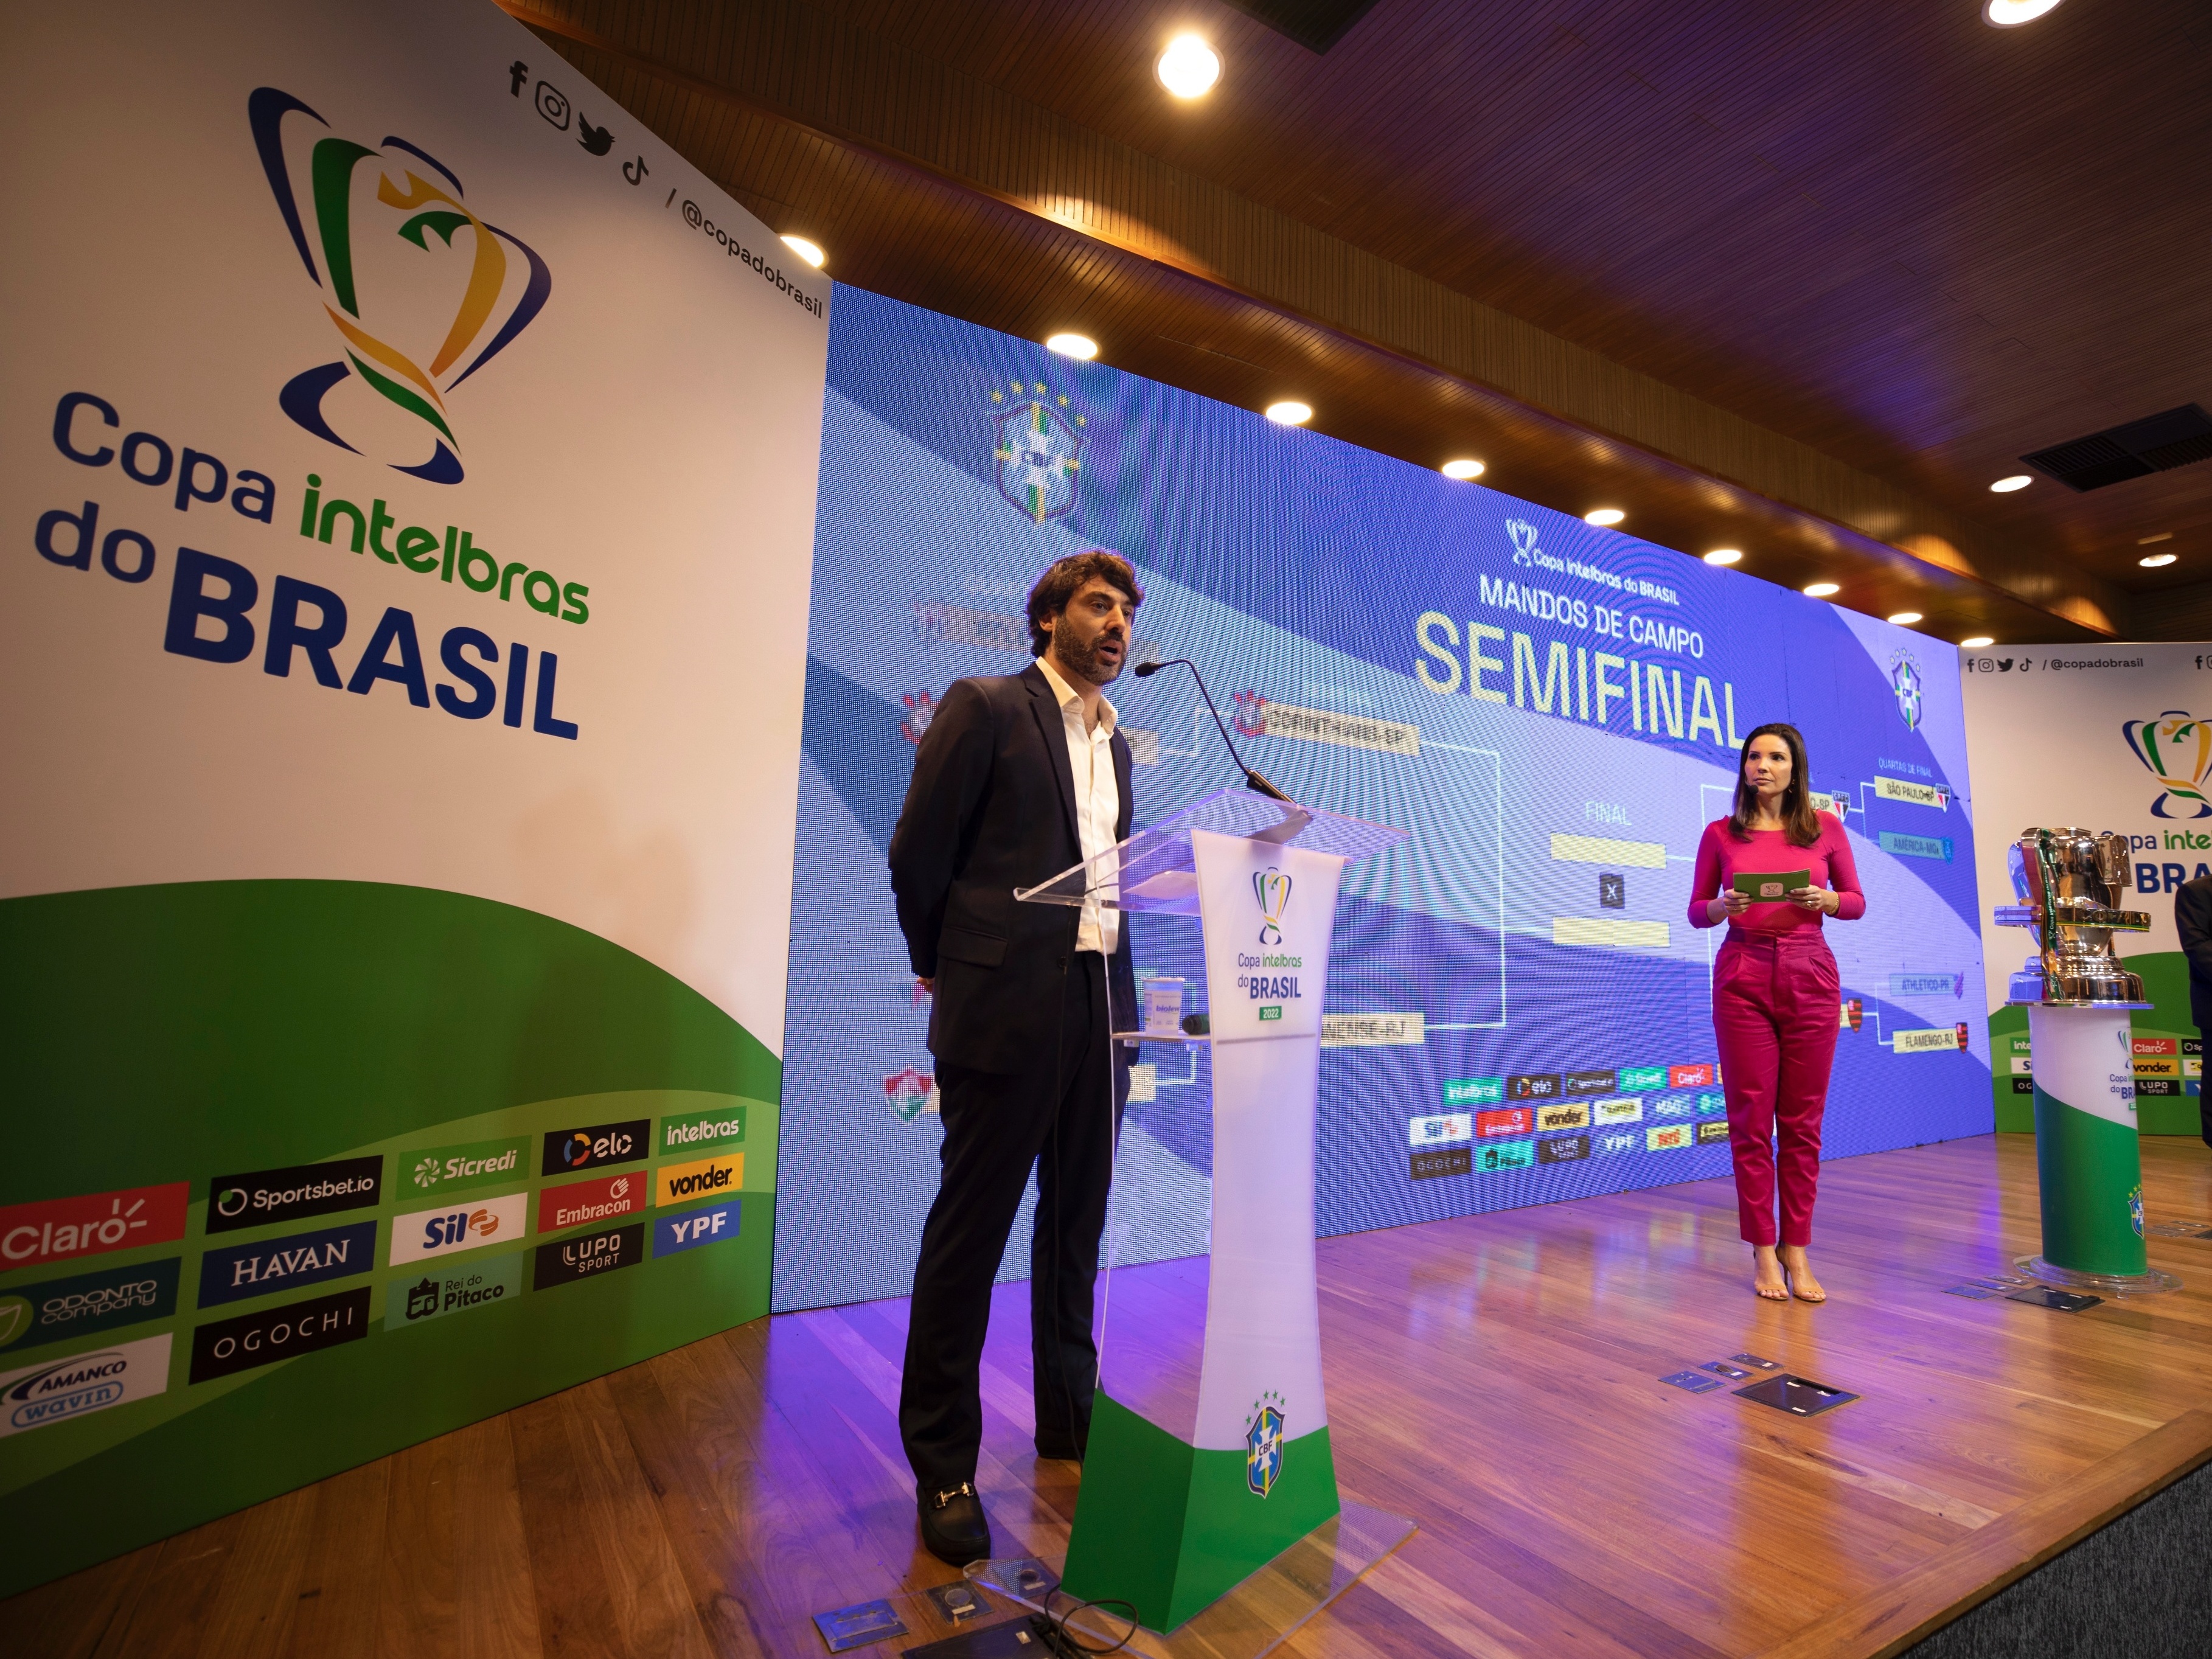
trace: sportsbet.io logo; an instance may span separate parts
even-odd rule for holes
[[[318,112],[286,91],[263,86],[248,97],[248,125],[277,208],[340,343],[341,357],[299,372],[277,393],[278,406],[299,427],[347,453],[376,454],[398,471],[434,483],[459,483],[465,475],[447,398],[507,346],[538,316],[552,290],[550,268],[533,249],[507,231],[484,222],[465,201],[461,180],[440,161],[403,138],[386,135],[376,149],[334,134]]]

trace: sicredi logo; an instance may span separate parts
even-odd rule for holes
[[[643,1172],[632,1172],[543,1190],[540,1194],[537,1231],[550,1232],[611,1219],[644,1208],[647,1183]]]
[[[517,1193],[394,1217],[387,1266],[447,1256],[521,1237],[526,1227],[528,1194]]]
[[[1591,1138],[1587,1134],[1563,1136],[1536,1142],[1539,1164],[1556,1164],[1587,1160],[1591,1154]]]
[[[639,1161],[647,1156],[651,1146],[650,1120],[640,1120],[553,1131],[544,1136],[542,1175],[551,1176],[577,1172],[589,1168]]]
[[[1469,1114],[1459,1113],[1412,1117],[1409,1121],[1409,1145],[1415,1147],[1465,1143],[1473,1138],[1473,1118]]]
[[[369,1271],[374,1266],[376,1222],[373,1219],[340,1227],[208,1251],[202,1256],[198,1304],[202,1308],[268,1294]]]
[[[1711,1064],[1676,1066],[1669,1067],[1668,1086],[1674,1089],[1691,1089],[1713,1086],[1715,1083],[1714,1068]]]
[[[1726,1141],[1729,1135],[1729,1127],[1724,1121],[1708,1121],[1697,1125],[1697,1143],[1702,1145]]]
[[[664,1165],[655,1171],[655,1206],[662,1206],[688,1203],[697,1199],[741,1188],[744,1154],[739,1152],[679,1164]]]
[[[371,1287],[363,1286],[322,1297],[203,1325],[194,1330],[188,1382],[196,1384],[365,1338],[368,1334]]]
[[[33,1267],[113,1250],[171,1242],[184,1237],[190,1190],[189,1183],[179,1182],[0,1206],[0,1269]]]
[[[376,1206],[381,1196],[382,1157],[379,1155],[214,1177],[210,1183],[205,1231],[210,1234]]]
[[[1646,1146],[1649,1151],[1671,1150],[1686,1147],[1692,1144],[1692,1127],[1685,1123],[1651,1127],[1645,1131]]]
[[[1515,1101],[1557,1098],[1561,1091],[1560,1074],[1525,1074],[1508,1077],[1507,1081],[1508,1097]]]
[[[1486,1172],[1532,1167],[1534,1162],[1534,1143],[1525,1140],[1498,1145],[1486,1145],[1475,1148],[1477,1169]]]
[[[663,1153],[689,1150],[702,1150],[729,1142],[743,1141],[745,1133],[746,1107],[738,1104],[721,1110],[661,1117],[659,1149]]]
[[[1620,1086],[1616,1080],[1616,1073],[1611,1070],[1586,1070],[1570,1072],[1565,1074],[1565,1091],[1569,1095],[1610,1095]]]
[[[1481,1112],[1474,1114],[1474,1132],[1477,1139],[1529,1134],[1534,1126],[1532,1110],[1528,1108],[1510,1108]]]
[[[1587,1103],[1572,1103],[1534,1108],[1535,1127],[1540,1131],[1587,1128],[1591,1121],[1591,1108]]]
[[[1452,1105],[1479,1104],[1499,1102],[1504,1099],[1504,1080],[1502,1077],[1453,1079],[1443,1085],[1443,1097],[1445,1103]]]
[[[654,1224],[653,1255],[654,1260],[740,1235],[741,1200],[732,1200],[724,1203],[658,1218]]]
[[[164,1393],[168,1384],[172,1338],[167,1333],[0,1374],[0,1437],[15,1434]]]
[[[447,1192],[523,1178],[526,1138],[517,1137],[402,1152],[399,1163],[414,1190]]]
[[[173,1257],[152,1262],[106,1269],[21,1286],[0,1295],[0,1348],[27,1349],[56,1341],[90,1337],[109,1329],[172,1316],[176,1309],[182,1259]]]
[[[640,1264],[645,1257],[644,1225],[641,1222],[600,1233],[583,1235],[534,1247],[532,1290],[541,1291]]]
[[[1641,1146],[1641,1135],[1638,1130],[1602,1132],[1594,1137],[1594,1154],[1600,1157],[1614,1156],[1638,1152]]]
[[[1668,1087],[1668,1068],[1664,1066],[1621,1068],[1619,1073],[1618,1087],[1626,1092],[1637,1093],[1662,1090]]]
[[[1641,1122],[1644,1115],[1643,1103],[1638,1097],[1616,1097],[1595,1101],[1590,1105],[1593,1123],[1600,1125]]]

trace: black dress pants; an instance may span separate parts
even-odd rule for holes
[[[1038,1180],[1030,1279],[1033,1375],[1037,1439],[1044,1445],[1079,1449],[1086,1438],[1097,1369],[1091,1326],[1094,1287],[1121,1108],[1127,1095],[1127,1064],[1110,1038],[1105,961],[1097,951],[1070,954],[1058,1028],[1036,1032],[1031,1064],[1006,1075],[940,1064],[938,1073],[943,1130],[940,1188],[925,1224],[915,1279],[899,1413],[902,1441],[923,1489],[945,1489],[975,1477],[981,1431],[979,1376],[994,1282],[1033,1165]]]

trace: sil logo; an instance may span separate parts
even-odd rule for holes
[[[459,483],[465,475],[447,401],[453,392],[501,352],[539,315],[551,291],[551,273],[541,256],[509,232],[483,222],[466,203],[461,181],[442,162],[404,138],[386,135],[374,149],[337,135],[316,111],[288,92],[264,85],[248,96],[248,124],[275,202],[338,342],[339,357],[299,372],[277,393],[278,406],[300,428],[343,450],[363,454],[363,445],[402,452],[381,456],[397,471],[436,483]]]
[[[2207,800],[2206,776],[2212,769],[2212,726],[2184,711],[2168,710],[2154,719],[2124,722],[2122,733],[2134,754],[2164,787],[2149,809],[2153,816],[2168,818],[2201,818],[2212,816],[2212,800]]]
[[[1280,944],[1283,939],[1280,924],[1293,885],[1291,878],[1272,866],[1266,871],[1255,872],[1252,879],[1256,899],[1264,918],[1259,935],[1261,945]]]

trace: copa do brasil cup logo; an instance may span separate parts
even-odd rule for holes
[[[1283,937],[1280,924],[1293,884],[1291,878],[1272,866],[1267,870],[1254,873],[1252,879],[1255,894],[1263,917],[1258,941],[1263,945],[1281,943]]]
[[[2150,806],[2152,815],[2162,817],[2201,818],[2212,816],[2212,800],[2207,800],[2206,777],[2212,769],[2212,727],[2186,712],[2169,709],[2154,719],[2124,722],[2122,732],[2131,750],[2164,787]]]
[[[341,449],[383,459],[398,471],[435,483],[459,483],[465,474],[449,400],[454,392],[504,351],[540,314],[552,289],[545,260],[514,234],[477,216],[456,173],[419,146],[389,134],[373,148],[337,134],[316,110],[279,88],[260,87],[248,97],[248,125],[277,208],[335,332],[341,356],[295,374],[277,393],[280,408],[297,426]]]

